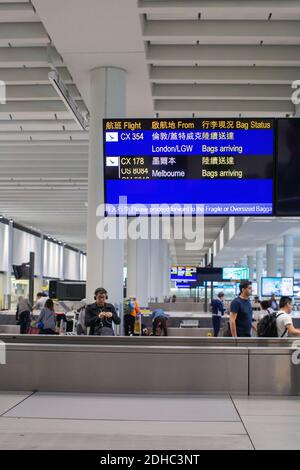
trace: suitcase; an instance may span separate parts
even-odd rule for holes
[[[40,329],[35,327],[29,327],[27,334],[31,334],[31,335],[35,334],[36,335],[40,333]]]
[[[138,314],[135,319],[134,332],[135,335],[137,336],[141,336],[142,332],[142,316],[139,314]]]

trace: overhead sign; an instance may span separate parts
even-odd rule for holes
[[[195,267],[179,266],[175,266],[171,268],[171,280],[180,281],[180,280],[185,281],[196,281],[197,279],[197,268]]]
[[[179,210],[192,215],[199,213],[206,215],[273,215],[274,121],[270,119],[111,119],[103,121],[105,196],[107,214],[123,213],[135,215],[135,204],[143,205],[148,214],[176,215]],[[120,204],[120,197],[127,200],[125,206]],[[169,205],[167,210],[156,206]]]
[[[247,267],[224,267],[223,270],[223,279],[226,280],[236,281],[245,280],[249,279],[249,268]]]

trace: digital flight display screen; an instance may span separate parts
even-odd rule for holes
[[[181,266],[175,266],[171,268],[171,277],[170,275],[171,280],[180,281],[196,281],[197,279],[197,268],[193,267]]]
[[[136,215],[136,206],[139,205],[140,213],[151,215],[201,214],[206,215],[273,215],[273,192],[275,147],[274,142],[274,119],[169,119],[108,119],[103,121],[104,175],[105,184],[104,195],[107,215],[119,214]]]

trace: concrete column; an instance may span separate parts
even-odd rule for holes
[[[44,235],[41,235],[40,242],[40,271],[39,280],[41,284],[41,286],[43,285],[44,269]]]
[[[8,230],[7,248],[8,252],[7,261],[7,270],[5,275],[4,290],[4,294],[7,300],[7,308],[10,309],[11,307],[11,277],[13,261],[13,221],[9,221]]]
[[[150,240],[139,239],[135,240],[128,239],[127,244],[127,297],[136,297],[141,307],[147,307],[149,300],[150,257]]]
[[[247,255],[247,265],[249,269],[249,280],[253,281],[254,277],[254,256]]]
[[[38,268],[39,272],[39,273],[36,278],[35,276],[34,283],[34,300],[38,291],[39,293],[42,289],[43,284],[44,266],[44,235],[40,235],[40,246],[39,250],[40,254],[40,260]],[[35,260],[35,267],[36,269],[37,263],[37,257]],[[36,270],[35,269],[35,274],[36,274]]]
[[[161,254],[162,254],[162,245],[161,240],[151,240],[150,259],[150,299],[155,302],[163,302],[164,295],[163,294],[163,270]]]
[[[170,260],[170,254],[169,245],[166,240],[162,240],[162,245],[163,273],[163,296],[165,297],[169,297],[170,293],[170,267],[171,269]]]
[[[283,273],[282,275],[286,277],[293,277],[294,275],[294,265],[293,244],[293,236],[291,235],[285,235],[284,238],[284,243],[283,264]]]
[[[98,238],[96,230],[101,218],[96,216],[97,208],[104,203],[103,146],[102,118],[110,118],[125,117],[126,111],[126,71],[111,67],[101,67],[91,71],[90,118],[89,146],[88,195],[87,251],[87,301],[93,300],[94,290],[98,287],[104,287],[108,292],[110,302],[119,304],[123,303],[123,277],[124,255],[124,240],[114,239],[102,240]]]
[[[261,278],[263,274],[263,252],[261,251],[257,251],[256,254],[256,279],[258,286],[258,296],[261,297]]]
[[[80,279],[81,281],[85,280],[84,269],[85,257],[84,253],[80,253],[79,257],[80,259]]]
[[[62,260],[62,266],[63,280],[67,279],[68,278],[67,273],[67,262],[69,258],[67,257],[66,252],[66,248],[64,245],[63,249]]]
[[[267,268],[267,276],[274,277],[278,276],[277,275],[277,245],[275,244],[267,244],[266,248]]]
[[[60,271],[61,275],[60,279],[63,280],[64,280],[65,270],[65,246],[63,245],[61,246],[60,259]]]
[[[76,268],[77,274],[76,280],[79,281],[80,281],[80,250],[78,250],[77,257],[77,264]]]

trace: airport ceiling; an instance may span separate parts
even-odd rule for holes
[[[84,247],[86,208],[84,204],[87,199],[87,162],[88,134],[80,131],[48,79],[51,62],[58,68],[80,106],[84,111],[85,105],[71,76],[61,57],[54,46],[50,45],[50,37],[31,3],[27,1],[7,1],[0,1],[0,79],[6,83],[6,104],[0,104],[0,213],[17,221],[40,230],[44,233],[57,236],[63,240],[80,247]]]
[[[279,116],[294,115],[295,109],[291,101],[291,82],[300,78],[300,0],[208,0],[64,0],[0,1],[0,79],[7,83],[7,104],[0,104],[0,202],[1,212],[14,219],[81,248],[85,247],[86,239],[88,132],[80,131],[47,78],[51,62],[57,67],[82,110],[89,109],[89,72],[93,67],[110,65],[126,69],[128,73],[127,88],[127,114],[132,117],[171,116]],[[199,255],[199,259],[215,239],[227,219],[213,218],[207,221],[205,248]],[[175,244],[178,262],[183,263],[191,259],[177,240]]]
[[[231,263],[245,264],[247,260],[247,256],[255,256],[258,249],[262,251],[266,255],[266,246],[268,243],[277,245],[277,261],[279,270],[283,268],[284,260],[283,235],[292,235],[294,239],[294,259],[295,267],[300,268],[300,219],[297,217],[276,218],[264,217],[251,217],[246,219],[234,236],[215,257],[215,263],[219,266],[228,266],[233,264]],[[264,257],[265,267],[266,269],[266,257]]]
[[[256,0],[223,1],[218,0],[200,1],[187,0],[183,1],[173,0],[166,1],[148,0],[139,0],[139,9],[142,14],[142,28],[155,111],[161,116],[170,115],[178,115],[211,117],[228,116],[280,116],[293,115],[295,110],[291,100],[291,81],[300,77],[300,26],[300,1]]]

